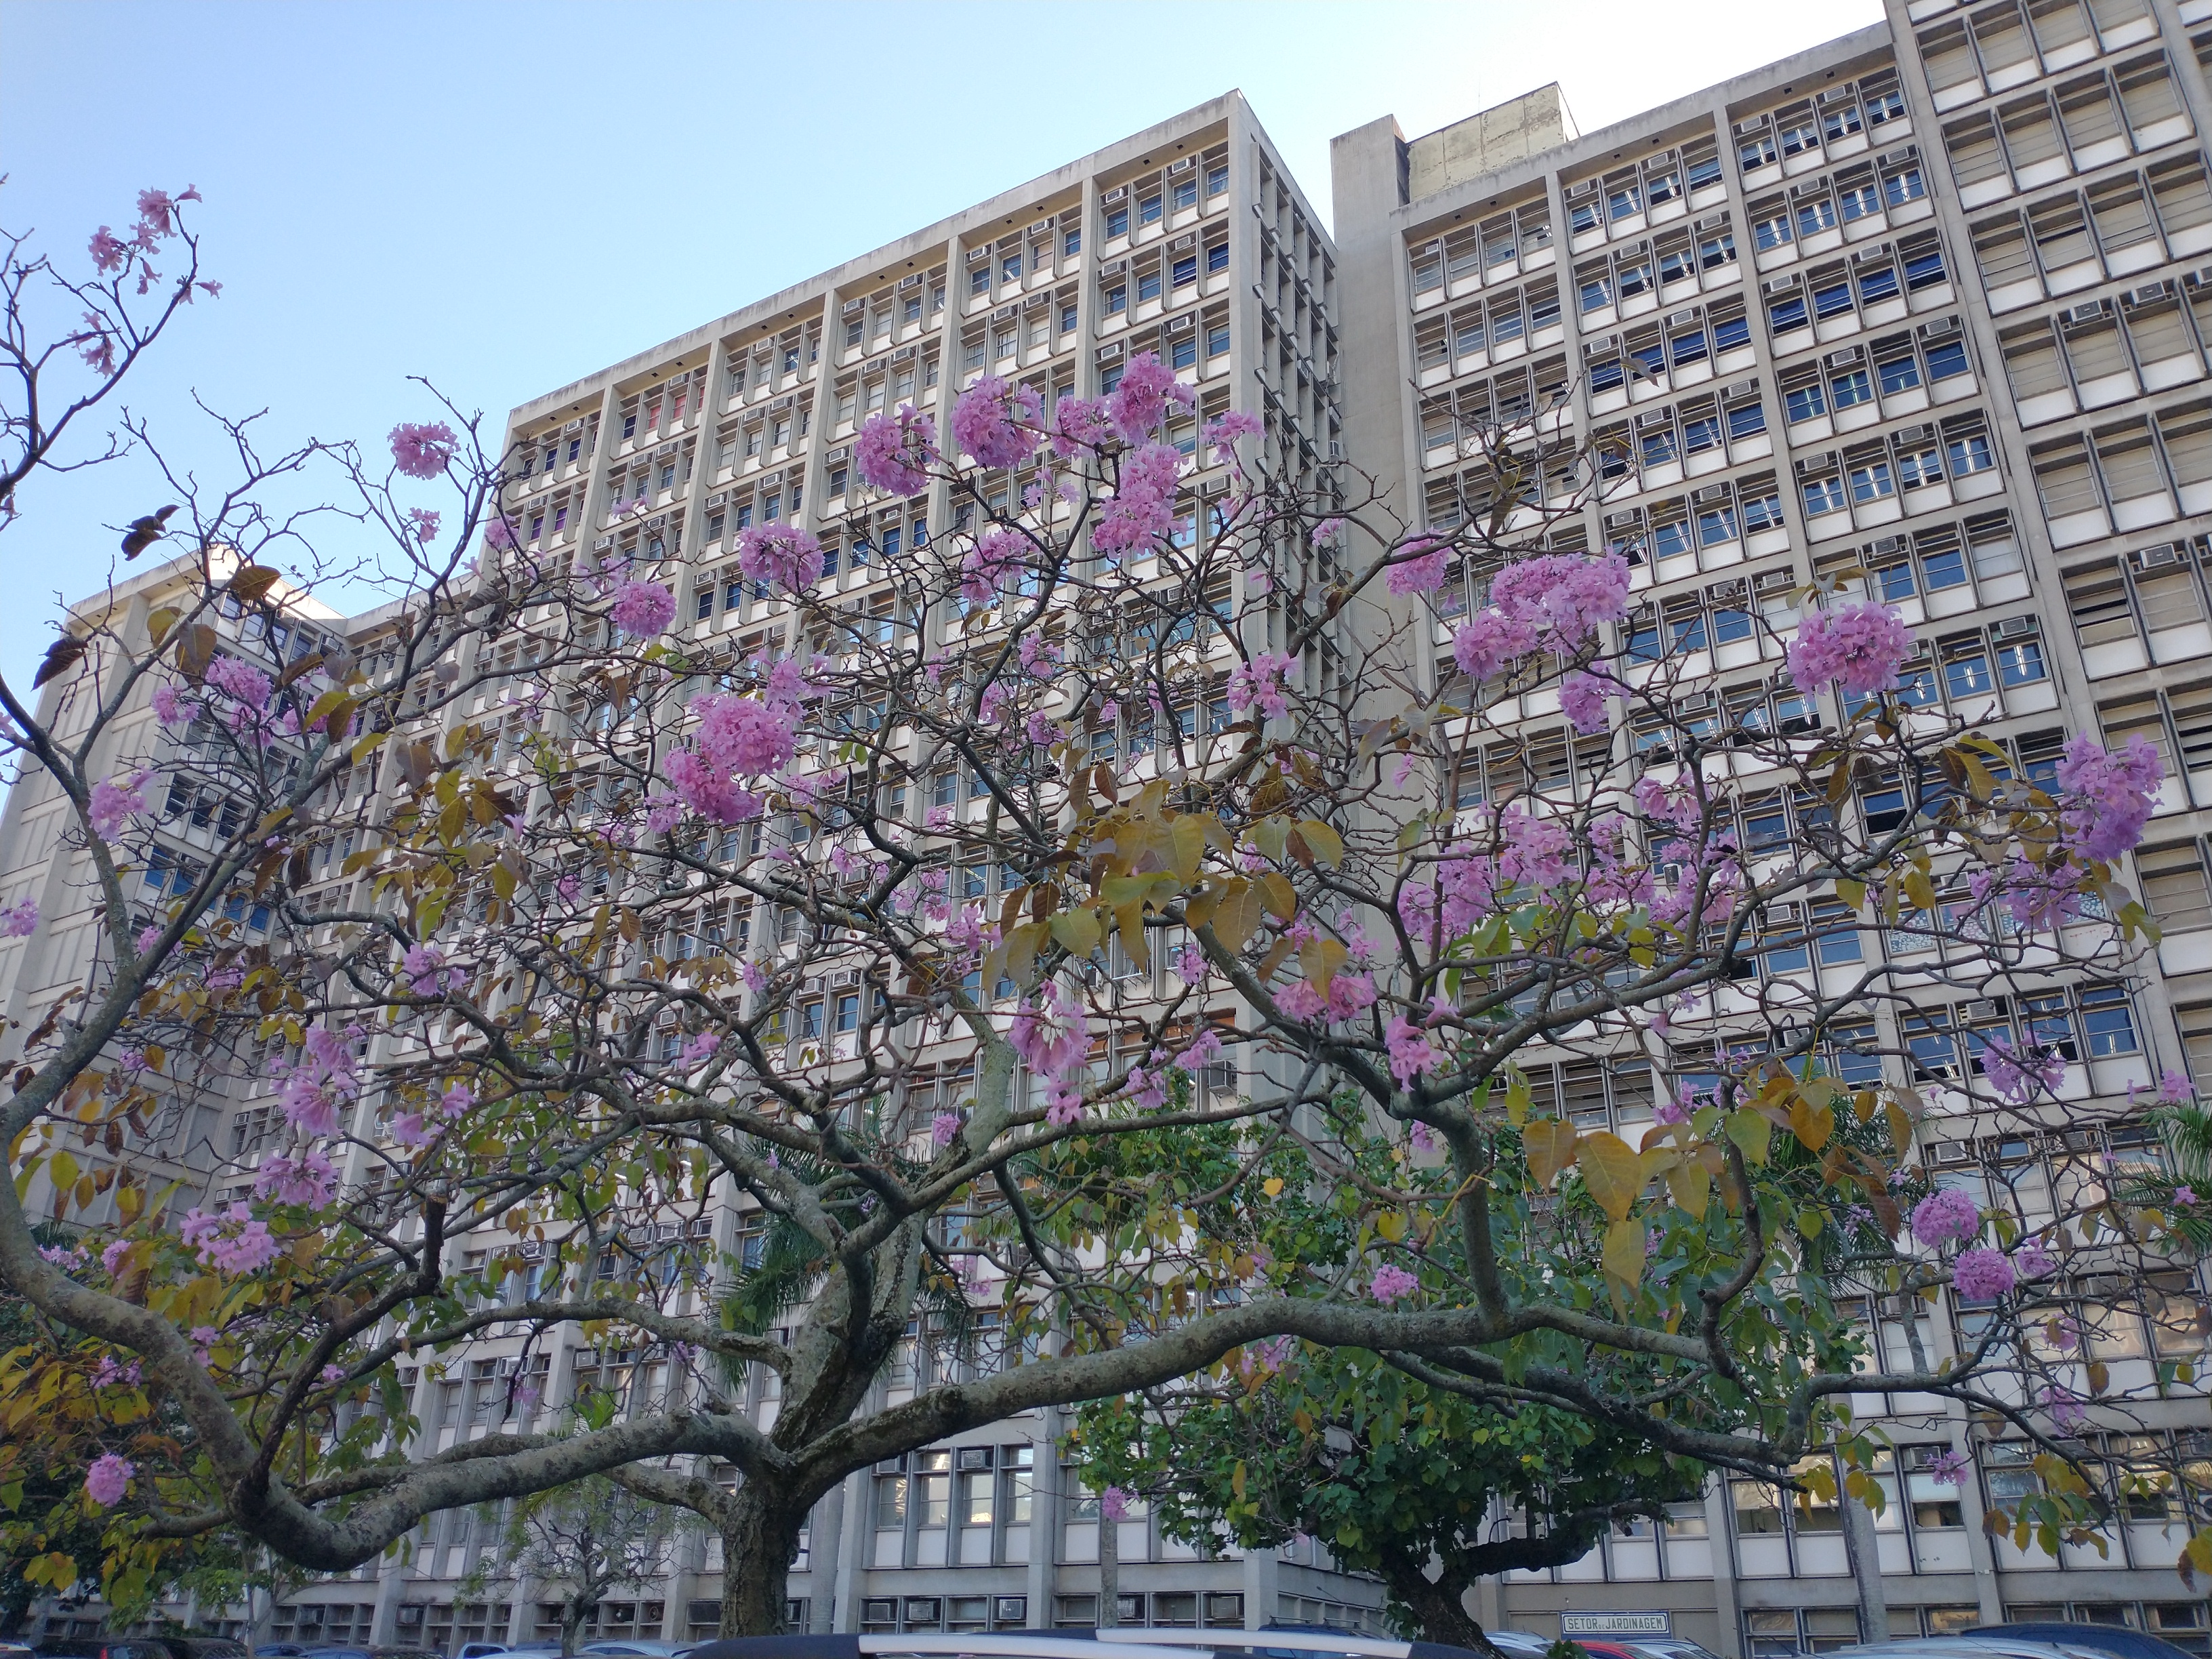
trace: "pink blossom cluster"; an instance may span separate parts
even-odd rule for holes
[[[1607,699],[1614,684],[1605,673],[1576,671],[1565,676],[1559,685],[1560,707],[1578,734],[1593,735],[1607,730],[1609,721]]]
[[[936,428],[931,416],[915,410],[911,404],[902,404],[895,414],[875,413],[864,423],[854,443],[854,459],[862,479],[872,488],[902,495],[913,495],[928,488],[928,468],[941,459],[936,450]]]
[[[391,1136],[396,1143],[414,1148],[429,1145],[438,1131],[428,1123],[428,1114],[419,1109],[395,1114],[391,1123]],[[436,1103],[438,1115],[447,1125],[457,1121],[476,1104],[476,1097],[467,1084],[457,1080],[449,1085]]]
[[[1343,971],[1331,976],[1326,994],[1310,980],[1298,980],[1285,987],[1276,998],[1279,1007],[1291,1018],[1310,1023],[1320,1020],[1334,1023],[1352,1018],[1374,1005],[1377,995],[1371,976],[1364,972]]]
[[[2136,847],[2148,820],[2164,772],[2157,748],[2140,733],[2132,734],[2124,750],[2110,753],[2086,732],[2075,733],[2057,769],[2062,830],[2072,853],[2090,863],[2108,862]]]
[[[811,587],[821,578],[823,564],[820,545],[812,533],[795,526],[771,525],[749,527],[738,534],[736,547],[739,568],[747,577],[757,581],[775,583],[796,592]]]
[[[1133,1494],[1121,1486],[1109,1485],[1100,1492],[1098,1501],[1100,1515],[1106,1522],[1117,1524],[1126,1521],[1131,1513]]]
[[[1453,643],[1454,659],[1461,671],[1477,682],[1486,681],[1499,674],[1508,665],[1536,648],[1537,631],[1529,622],[1492,607],[1485,607],[1455,631]]]
[[[1227,687],[1227,697],[1233,708],[1257,708],[1267,719],[1285,718],[1289,713],[1290,678],[1296,666],[1295,659],[1285,653],[1255,653],[1248,664],[1240,664],[1231,671]]]
[[[155,688],[150,702],[158,720],[164,727],[173,729],[188,725],[199,714],[201,705],[173,684],[165,683]]]
[[[2028,1103],[2040,1088],[2054,1092],[2063,1084],[2067,1066],[2063,1055],[2051,1048],[2039,1048],[2027,1051],[2020,1050],[2001,1035],[1988,1038],[1981,1054],[1984,1077],[1999,1097],[2017,1104]]]
[[[1966,1193],[1943,1188],[1919,1201],[1911,1214],[1911,1231],[1923,1246],[1937,1249],[1948,1243],[1966,1243],[1979,1234],[1984,1221],[1980,1211]]]
[[[104,1453],[88,1466],[84,1480],[85,1493],[94,1504],[102,1508],[112,1508],[123,1499],[136,1473],[136,1466],[130,1461],[114,1453]]]
[[[955,402],[951,432],[958,447],[985,468],[1010,468],[1026,459],[1036,447],[1036,432],[1042,424],[1042,400],[1034,387],[1012,384],[999,375],[984,375],[962,392]]]
[[[283,1155],[266,1159],[257,1172],[253,1189],[255,1197],[282,1204],[319,1207],[330,1202],[337,1191],[337,1171],[321,1152],[310,1149],[296,1156]]]
[[[1962,1250],[1954,1262],[1954,1285],[1959,1294],[1966,1300],[1978,1302],[1992,1301],[2013,1290],[2016,1279],[2013,1265],[2002,1252],[1984,1246]]]
[[[712,693],[694,702],[690,708],[699,720],[692,746],[672,750],[664,763],[664,771],[678,796],[694,811],[714,822],[732,825],[759,815],[762,797],[736,784],[733,775],[760,778],[790,763],[796,754],[798,711],[794,697],[781,695],[772,681],[766,700]]]
[[[1194,404],[1194,392],[1177,380],[1173,369],[1162,363],[1154,351],[1139,353],[1128,361],[1119,384],[1105,401],[1109,417],[1115,432],[1130,446],[1142,445],[1160,430],[1172,405],[1188,410]]]
[[[1934,1483],[1957,1488],[1963,1488],[1972,1464],[1965,1454],[1954,1450],[1946,1450],[1927,1460],[1923,1468]]]
[[[1023,1002],[1013,1017],[1007,1040],[1033,1076],[1043,1081],[1046,1090],[1048,1122],[1062,1127],[1080,1119],[1089,1050],[1089,1019],[1078,996],[1055,980],[1050,987],[1042,1006]]]
[[[655,637],[665,629],[676,614],[676,599],[668,588],[658,583],[631,579],[622,583],[615,591],[613,602],[608,613],[612,622],[626,635],[637,639]]]
[[[443,951],[437,945],[425,942],[412,945],[404,955],[400,974],[412,994],[419,997],[433,997],[465,982],[466,975],[461,969],[447,967]]]
[[[963,1127],[963,1120],[957,1112],[939,1112],[933,1115],[932,1122],[932,1145],[939,1148],[949,1146],[957,1137]]]
[[[1498,859],[1498,873],[1504,880],[1541,890],[1559,886],[1569,875],[1570,830],[1556,821],[1534,817],[1516,805],[1504,814],[1501,823],[1504,847]]]
[[[2054,1425],[2062,1431],[2072,1431],[2087,1422],[2087,1413],[2081,1398],[2063,1384],[2054,1384],[2043,1390],[2040,1401],[2050,1413]]]
[[[1106,554],[1139,554],[1171,533],[1174,526],[1174,505],[1182,463],[1180,453],[1170,445],[1152,442],[1135,450],[1121,459],[1114,495],[1105,502],[1091,532],[1094,547]]]
[[[1053,409],[1050,449],[1059,459],[1073,460],[1084,454],[1098,452],[1116,441],[1116,431],[1108,400],[1063,396]]]
[[[184,1243],[196,1251],[203,1265],[232,1274],[256,1272],[274,1259],[281,1249],[264,1223],[253,1218],[247,1204],[234,1201],[226,1210],[207,1211],[196,1207],[187,1212],[179,1224],[179,1235]]]
[[[329,1135],[337,1133],[339,1109],[351,1103],[360,1091],[356,1060],[349,1037],[322,1027],[313,1027],[305,1033],[302,1058],[284,1070],[278,1103],[284,1117],[295,1127],[309,1134]]]
[[[1686,774],[1671,787],[1647,772],[1638,782],[1632,793],[1638,807],[1649,818],[1684,832],[1694,830],[1702,818],[1704,807],[1692,777]]]
[[[1220,1060],[1223,1048],[1217,1030],[1210,1024],[1202,1029],[1195,1038],[1174,1056],[1171,1062],[1175,1067],[1193,1077],[1200,1076],[1206,1066]]]
[[[453,429],[443,422],[422,423],[404,422],[394,427],[388,436],[395,468],[404,476],[421,480],[436,479],[452,463],[458,448],[458,440]]]
[[[143,790],[149,775],[143,772],[118,781],[112,778],[95,783],[90,791],[87,808],[87,818],[94,832],[105,841],[113,841],[131,816],[145,811],[148,806]]]
[[[1393,595],[1432,592],[1443,584],[1451,556],[1450,544],[1427,537],[1415,538],[1399,550],[1400,559],[1389,567],[1386,579],[1387,590]]]
[[[0,939],[30,937],[36,930],[40,918],[40,908],[35,898],[25,897],[13,905],[0,908]]]
[[[203,677],[207,684],[231,698],[244,709],[264,710],[273,692],[273,682],[269,675],[243,659],[228,655],[217,655],[208,665]]]
[[[1419,1290],[1419,1279],[1415,1274],[1393,1263],[1385,1263],[1378,1267],[1370,1284],[1370,1291],[1374,1299],[1387,1305],[1391,1304],[1412,1296]]]
[[[1011,580],[1020,570],[1027,545],[1020,533],[1003,526],[994,526],[984,531],[964,556],[961,572],[961,592],[969,604],[979,607],[990,605],[1000,598]]]
[[[143,1381],[143,1364],[135,1358],[126,1364],[118,1363],[113,1356],[102,1354],[90,1380],[94,1389],[136,1386]]]
[[[1560,654],[1570,654],[1589,641],[1599,623],[1619,621],[1626,615],[1630,586],[1630,566],[1618,551],[1594,559],[1571,554],[1539,556],[1508,563],[1492,581],[1488,605],[1508,617],[1529,625],[1536,631],[1539,642]]]
[[[1726,834],[1709,837],[1703,848],[1684,862],[1680,877],[1666,892],[1656,896],[1650,903],[1653,919],[1670,927],[1688,924],[1694,905],[1698,924],[1711,926],[1725,921],[1734,908],[1741,888],[1743,872],[1734,854],[1732,840]]]
[[[441,520],[440,514],[434,510],[416,506],[407,510],[407,533],[420,545],[428,546],[437,536]]]
[[[1425,1030],[1401,1014],[1393,1018],[1384,1031],[1389,1069],[1401,1086],[1409,1088],[1420,1075],[1443,1068],[1446,1057],[1431,1043]]]
[[[1887,605],[1869,602],[1814,612],[1802,621],[1787,651],[1788,668],[1797,688],[1809,697],[1831,683],[1838,686],[1845,696],[1855,699],[1872,696],[1893,686],[1914,643],[1910,629]]]

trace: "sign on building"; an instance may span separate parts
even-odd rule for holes
[[[1662,1636],[1671,1634],[1671,1615],[1665,1612],[1563,1612],[1560,1615],[1561,1633],[1564,1637],[1592,1636]]]

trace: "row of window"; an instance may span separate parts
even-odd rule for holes
[[[2156,37],[2157,25],[2147,0],[2037,0],[2027,5],[2015,3],[1984,8],[1968,19],[1945,21],[1918,31],[1916,39],[1923,72],[1936,107],[1942,112],[2074,66],[2096,56]]]
[[[2180,514],[2212,510],[2212,404],[2201,399],[2039,446],[2030,452],[2036,487],[2054,544],[2061,547],[2171,520]]]
[[[1109,240],[1128,235],[1132,228],[1159,224],[1164,216],[1197,209],[1203,185],[1204,199],[1210,203],[1228,192],[1231,172],[1225,154],[1217,153],[1201,167],[1194,161],[1179,172],[1152,176],[1104,191],[1102,207],[1104,235]]]
[[[1857,523],[1872,523],[1916,509],[1909,493],[1966,479],[1994,472],[1996,463],[1983,416],[1976,411],[1947,419],[1938,426],[1923,424],[1797,462],[1798,484],[1808,521],[1850,512]],[[1839,526],[1809,525],[1815,537],[1833,533]]]
[[[1653,210],[1705,191],[1723,182],[1717,143],[1710,138],[1648,156],[1635,165],[1609,172],[1599,179],[1569,184],[1565,191],[1571,237],[1601,230],[1617,235],[1632,233]]]
[[[1762,253],[1815,240],[1825,234],[1892,213],[1926,197],[1926,184],[1918,161],[1900,156],[1838,171],[1833,177],[1749,204],[1747,212],[1753,245]]]
[[[2091,74],[1945,127],[1944,146],[1964,204],[1972,209],[2007,194],[2034,189],[2069,171],[2088,172],[2131,153],[2154,149],[2187,134],[2191,127],[2163,52],[2110,70]]]
[[[2023,425],[2030,425],[2197,380],[2204,374],[2206,341],[2212,338],[2212,286],[2192,276],[2181,283],[2154,281],[2115,298],[2093,301],[2069,308],[2056,319],[2040,319],[2007,331],[1999,340],[2007,374]]]
[[[1804,100],[1737,121],[1734,130],[1740,166],[1746,175],[1826,149],[1843,150],[1868,141],[1866,136],[1886,137],[1906,130],[1906,114],[1894,69],[1875,71],[1856,82],[1827,89],[1818,100]]]
[[[2202,625],[2212,611],[2209,605],[2203,562],[2207,555],[2208,538],[2200,536],[2068,568],[2061,574],[2067,603],[2091,678],[2140,668],[2148,661],[2191,661],[2202,657],[2208,640]]]
[[[1629,246],[1600,259],[1577,262],[1575,277],[1579,312],[1595,325],[1605,325],[1590,314],[1708,273],[1723,272],[1738,259],[1735,239],[1724,212],[1698,222],[1696,228]]]
[[[1447,289],[1455,297],[1486,280],[1510,280],[1533,262],[1532,256],[1551,249],[1553,234],[1547,202],[1540,197],[1525,205],[1495,215],[1408,250],[1411,286],[1416,299]]]
[[[1779,349],[1793,347],[1782,337],[1798,329],[1817,325],[1819,338],[1832,339],[1856,326],[1875,325],[1899,315],[1899,298],[1947,285],[1950,279],[1937,236],[1933,231],[1857,253],[1849,263],[1836,263],[1802,275],[1794,272],[1764,283],[1769,330]]]
[[[1545,281],[1518,289],[1500,291],[1486,301],[1478,300],[1454,308],[1449,314],[1425,318],[1415,327],[1416,365],[1422,369],[1434,368],[1454,358],[1468,360],[1507,351],[1559,325],[1560,313],[1556,282]]]
[[[1992,310],[2000,312],[2076,291],[2212,248],[2212,194],[2203,159],[2192,154],[2105,180],[2084,191],[2071,191],[1978,222],[1972,228],[1974,252]]]

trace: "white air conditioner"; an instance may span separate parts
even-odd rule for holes
[[[1916,161],[1918,155],[1917,144],[1909,144],[1881,154],[1877,159],[1878,165],[1884,167],[1893,166]]]
[[[1881,557],[1898,553],[1904,550],[1905,544],[1903,537],[1893,535],[1877,538],[1869,544],[1868,552],[1871,556]]]
[[[1196,157],[1184,157],[1170,162],[1166,168],[1166,177],[1175,177],[1189,170],[1196,165]]]
[[[843,301],[841,310],[841,316],[851,316],[860,313],[865,308],[865,300],[861,298],[855,298]]]
[[[1960,324],[1958,316],[1952,315],[1922,325],[1917,331],[1923,339],[1935,339],[1947,337],[1960,331]]]
[[[2138,571],[2145,571],[2172,566],[2180,561],[2182,555],[2179,544],[2167,543],[2136,550],[2130,556],[2130,562],[2132,568]]]
[[[1788,568],[1761,573],[1753,580],[1754,591],[1764,593],[1789,588],[1797,586],[1795,573]]]
[[[1759,383],[1755,377],[1730,383],[1723,389],[1723,398],[1731,399],[1757,393]]]
[[[1115,186],[1105,191],[1101,199],[1105,203],[1110,204],[1127,199],[1128,193],[1128,186],[1125,185]]]
[[[824,457],[825,464],[835,465],[844,462],[849,459],[849,446],[840,445],[827,451]]]
[[[924,279],[922,274],[917,273],[901,278],[897,286],[899,292],[903,293],[921,287]]]
[[[2034,635],[2040,633],[2040,619],[2032,614],[2003,619],[1994,625],[1993,633],[1996,638],[2002,640]]]
[[[1799,273],[1791,273],[1783,276],[1767,280],[1762,283],[1762,294],[1770,296],[1784,293],[1795,289],[1800,285],[1801,276]]]
[[[1862,361],[1863,355],[1863,349],[1853,344],[1826,355],[1822,360],[1825,366],[1833,368],[1848,366]]]
[[[1771,124],[1771,118],[1770,114],[1762,113],[1736,123],[1734,129],[1736,135],[1744,136],[1761,131]]]

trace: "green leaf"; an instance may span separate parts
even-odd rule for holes
[[[1727,1135],[1742,1152],[1747,1162],[1755,1166],[1764,1165],[1767,1162],[1773,1126],[1764,1115],[1750,1109],[1740,1109],[1729,1115],[1725,1127]]]

